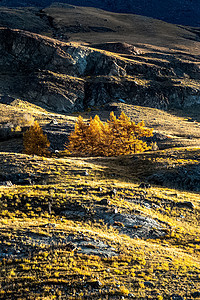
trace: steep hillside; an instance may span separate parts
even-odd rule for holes
[[[154,0],[149,1],[145,0],[130,0],[126,1],[118,0],[113,1],[105,0],[59,0],[59,2],[67,3],[73,5],[95,7],[115,12],[126,13],[131,13],[144,15],[163,20],[168,22],[185,25],[195,26],[199,26],[200,5],[198,0],[167,0],[164,1]],[[4,6],[9,6],[13,7],[18,6],[34,6],[45,7],[56,1],[50,0],[33,0],[29,1],[25,0],[1,0],[0,4]]]
[[[3,7],[0,7],[0,26],[4,27],[8,27],[10,28],[26,30],[32,32],[39,33],[48,32],[49,28],[49,24],[47,18],[46,20],[41,18],[38,14],[38,8],[21,8],[15,9]]]
[[[118,54],[81,45],[77,43],[67,43],[23,31],[0,28],[0,52],[1,56],[0,63],[0,91],[2,97],[8,95],[13,98],[20,98],[43,106],[52,110],[65,112],[83,110],[89,107],[103,105],[111,101],[123,101],[127,103],[166,109],[176,107],[181,108],[199,104],[200,93],[199,88],[199,61],[198,56],[186,54],[180,51],[168,53],[151,52],[138,50],[130,45],[122,44],[112,44],[111,48],[116,46],[128,50],[130,54]],[[109,45],[96,46],[106,49]]]
[[[54,36],[54,37],[63,39],[76,40],[88,43],[116,42],[116,41],[129,43],[135,45],[139,43],[172,49],[180,48],[193,53],[198,50],[199,34],[199,28],[182,27],[150,18],[137,15],[113,13],[106,11],[90,7],[89,8],[58,4],[54,4],[40,11],[40,15],[43,20],[47,18],[50,20]]]

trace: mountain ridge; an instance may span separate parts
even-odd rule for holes
[[[195,0],[186,0],[166,1],[150,0],[152,1],[144,0],[130,0],[126,1],[118,0],[117,1],[101,0],[96,1],[92,0],[61,0],[58,2],[79,6],[86,6],[99,8],[110,11],[114,12],[123,13],[130,13],[144,15],[150,17],[156,18],[162,20],[172,23],[177,24],[187,25],[196,27],[200,26],[199,16],[200,14],[200,5],[199,1]],[[52,0],[40,0],[42,1],[34,0],[29,1],[25,0],[1,0],[0,5],[9,7],[26,6],[46,7],[50,5],[55,1]]]

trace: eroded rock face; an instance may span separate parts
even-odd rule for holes
[[[131,55],[126,57],[103,51],[71,43],[65,43],[35,34],[23,31],[0,28],[0,93],[4,96],[8,95],[14,98],[20,98],[45,107],[58,112],[65,112],[80,111],[91,106],[102,105],[111,101],[116,101],[123,98],[126,103],[149,106],[164,109],[171,107],[182,107],[200,103],[200,86],[199,82],[200,76],[198,59],[194,58],[182,61],[170,55],[160,54],[161,61],[158,61],[158,57],[145,57],[140,53],[134,53],[134,60]],[[119,48],[119,44],[113,45],[114,49]],[[126,45],[123,45],[123,49],[126,53]],[[128,45],[129,51],[132,47]]]

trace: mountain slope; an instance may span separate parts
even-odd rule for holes
[[[59,2],[67,3],[73,5],[86,6],[95,7],[115,12],[130,13],[139,14],[144,15],[163,20],[168,22],[185,25],[195,26],[199,26],[200,4],[198,0],[172,0],[168,1],[150,0],[130,0],[126,1],[118,0],[113,1],[107,0],[68,0],[60,0]],[[25,0],[1,0],[0,4],[4,6],[35,6],[44,7],[49,5],[55,1],[49,0],[33,0],[29,1]]]
[[[58,3],[41,10],[34,8],[12,8],[0,7],[0,26],[16,29],[16,28],[49,36],[65,41],[78,41],[92,44],[108,42],[124,42],[139,46],[148,46],[152,45],[164,48],[171,49],[182,50],[192,54],[199,54],[200,29],[174,25],[150,18],[137,15],[113,13],[98,9],[59,4]]]
[[[2,28],[0,31],[0,52],[1,56],[0,63],[1,70],[0,77],[0,93],[3,95],[10,95],[11,97],[24,99],[44,106],[56,111],[61,111],[82,110],[95,105],[99,106],[114,100],[124,99],[127,103],[161,108],[177,107],[181,108],[193,105],[199,103],[200,95],[199,74],[199,63],[198,56],[193,55],[190,59],[188,55],[171,54],[147,53],[142,53],[133,47],[122,44],[119,46],[133,52],[129,55],[119,54],[80,45],[76,43],[66,43],[35,34],[22,31]],[[104,48],[107,45],[100,45]]]
[[[128,299],[198,299],[200,284],[199,243],[200,229],[199,225],[200,209],[198,193],[170,189],[152,185],[144,189],[137,177],[153,171],[164,170],[168,173],[173,172],[177,180],[177,170],[183,166],[191,176],[191,165],[199,163],[199,149],[181,149],[182,156],[178,158],[177,149],[117,158],[46,158],[13,153],[0,152],[0,173],[1,179],[10,181],[6,187],[2,182],[0,188],[1,217],[0,222],[0,264],[1,299],[63,299],[111,299],[115,300]]]

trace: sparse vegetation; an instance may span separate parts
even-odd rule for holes
[[[199,258],[199,219],[200,215],[199,204],[199,194],[185,191],[179,191],[163,187],[153,186],[147,189],[138,188],[141,172],[146,173],[153,168],[163,168],[166,163],[173,165],[176,161],[177,150],[157,151],[157,161],[152,162],[150,153],[140,153],[141,158],[135,160],[131,157],[109,158],[67,158],[63,159],[32,157],[22,154],[0,154],[1,174],[24,171],[28,174],[34,173],[38,180],[37,185],[22,186],[0,187],[1,215],[0,251],[1,259],[0,274],[2,299],[35,299],[56,298],[79,299],[86,298],[91,299],[122,298],[129,299],[133,294],[133,299],[157,299],[170,299],[172,294],[178,294],[184,298],[192,299],[192,294],[198,291],[200,271]],[[107,213],[114,218],[120,215],[137,216],[146,218],[151,217],[162,225],[166,234],[160,237],[156,237],[157,229],[153,228],[154,238],[148,239],[138,237],[143,227],[139,224],[131,229],[130,224],[122,226],[119,222],[110,224],[101,218]],[[194,149],[182,149],[178,163],[190,164],[199,159],[199,148]],[[173,204],[183,201],[191,201],[195,206],[194,210],[179,207]],[[106,205],[99,205],[100,201],[105,198],[111,202]],[[114,196],[107,192],[115,189],[118,193]],[[104,209],[99,219],[95,212]],[[88,173],[87,177],[83,174],[85,169]],[[76,209],[73,218],[71,210]],[[51,211],[48,210],[51,202]],[[109,257],[110,250],[113,254]]]

